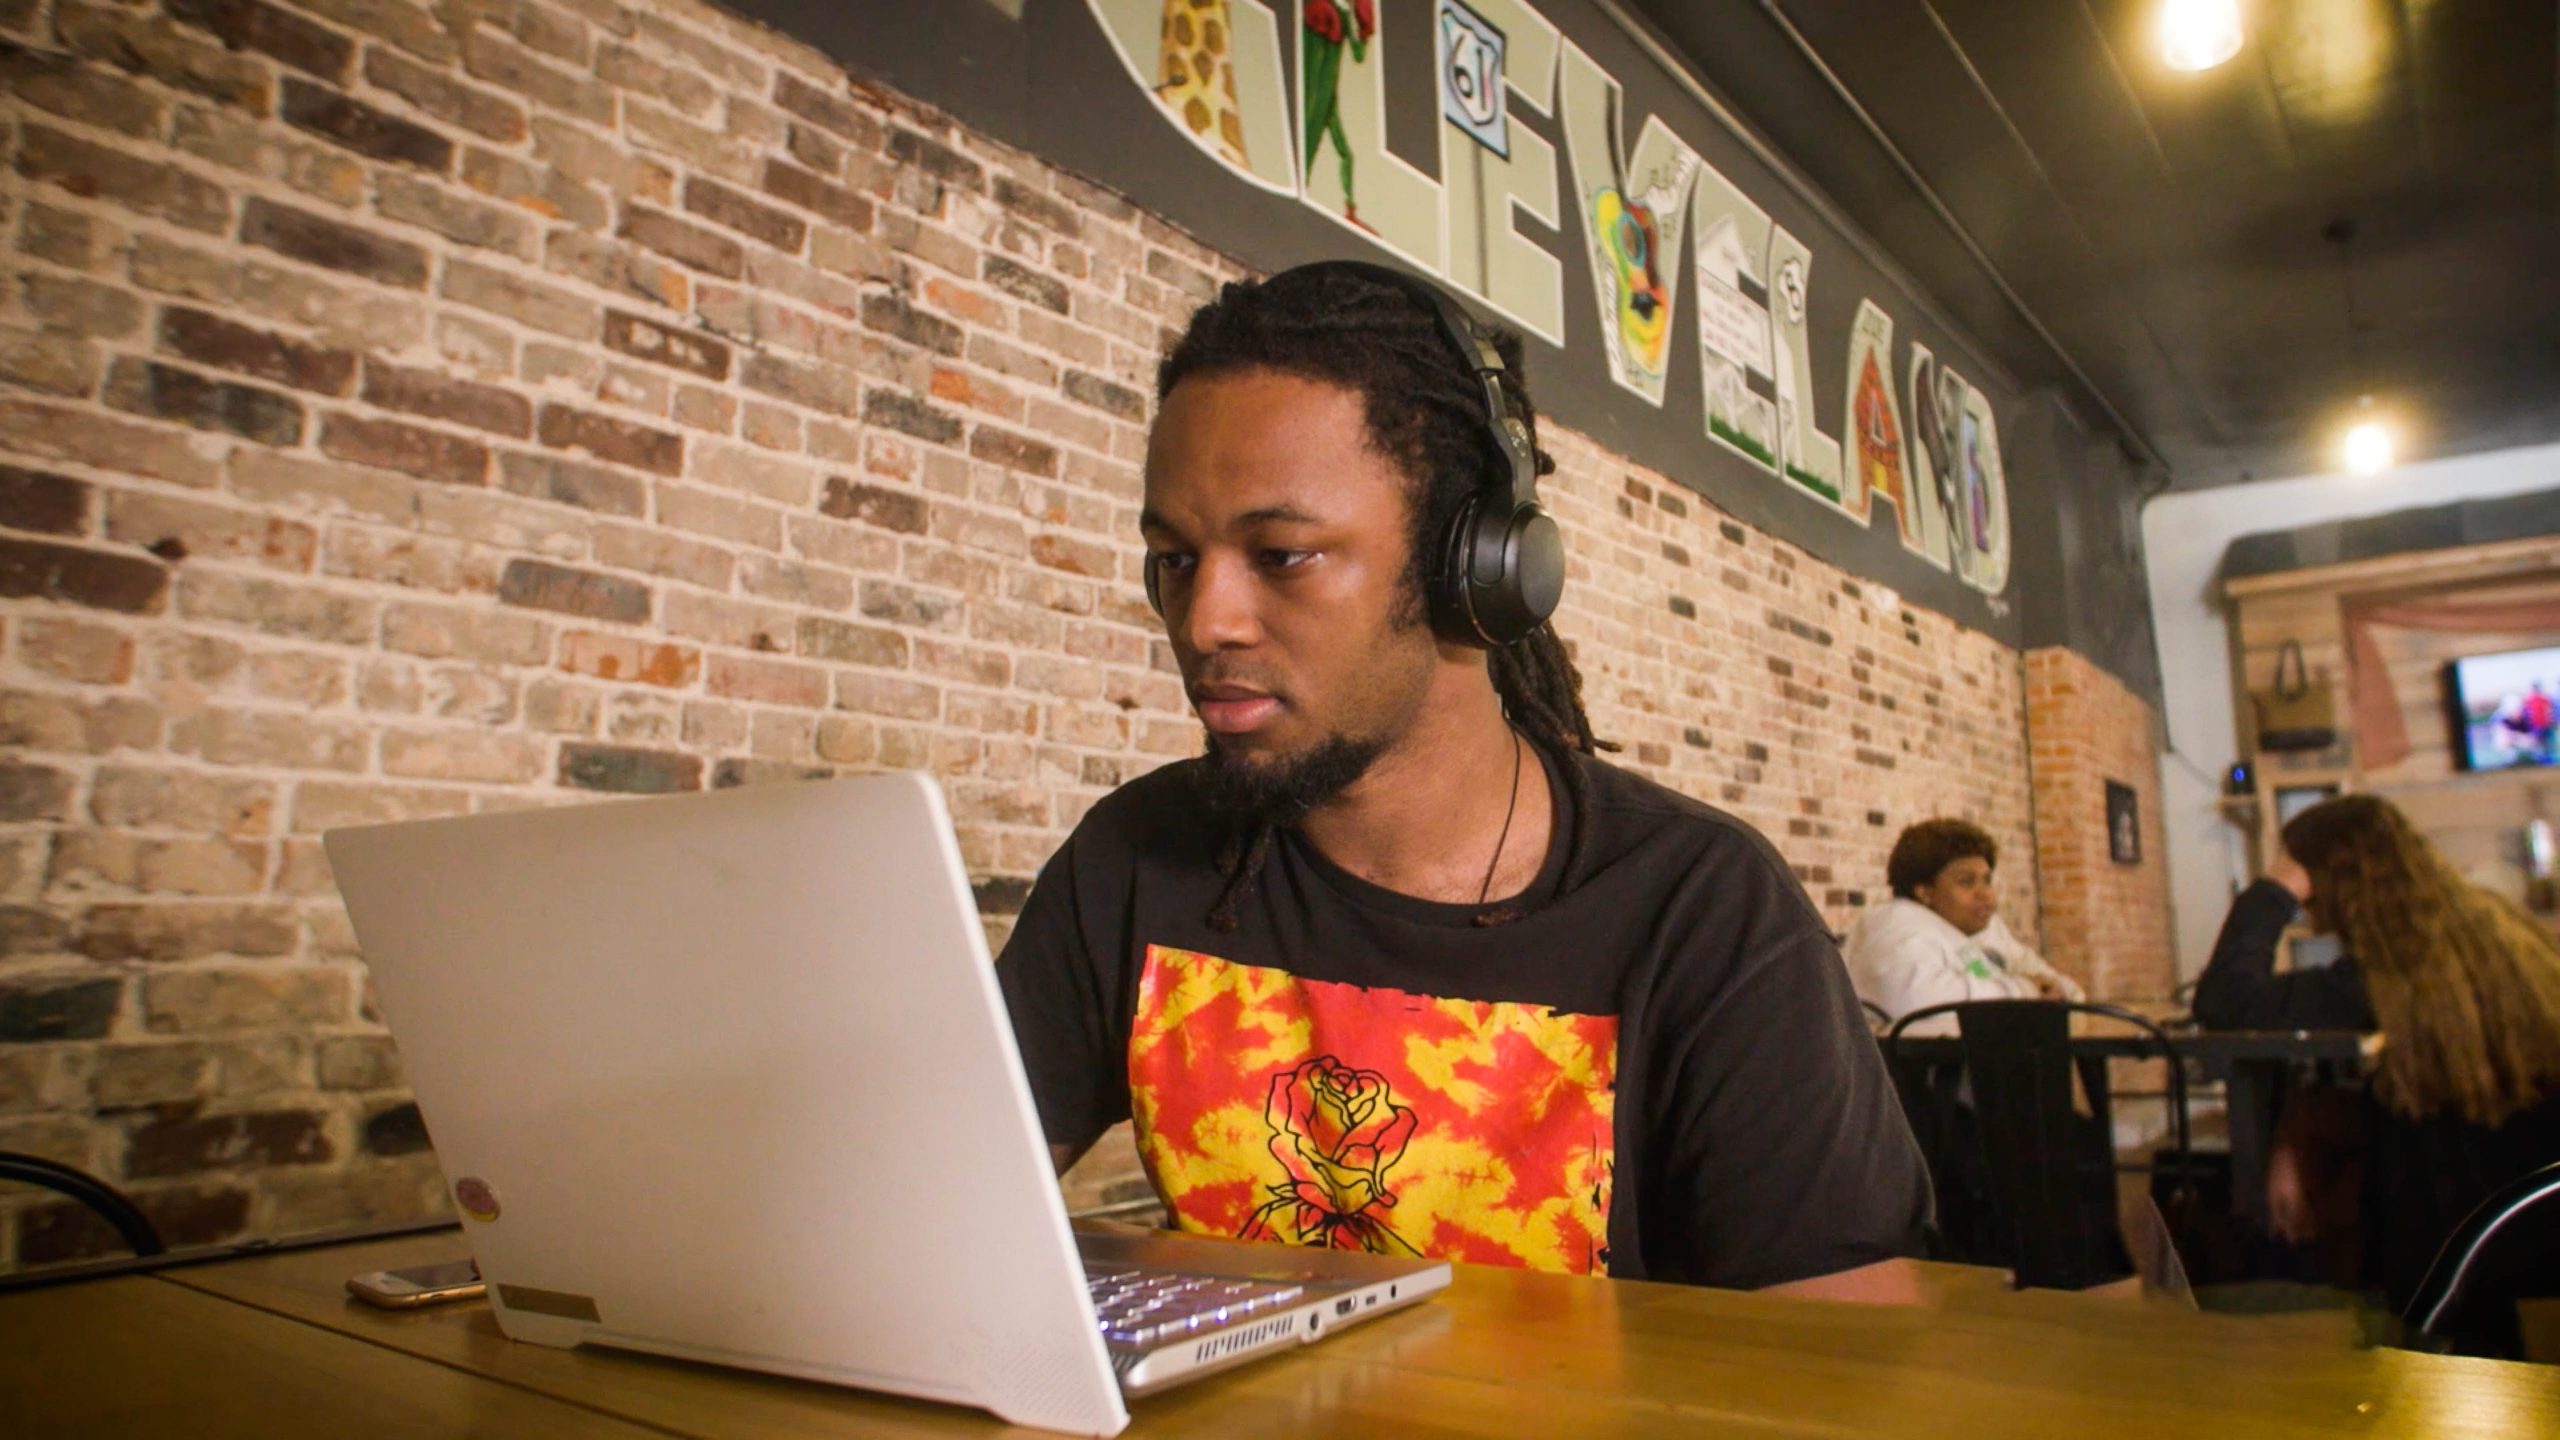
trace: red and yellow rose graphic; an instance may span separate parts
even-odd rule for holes
[[[1286,1177],[1269,1188],[1275,1198],[1257,1210],[1242,1232],[1243,1238],[1374,1252],[1418,1253],[1387,1222],[1397,1198],[1385,1183],[1385,1173],[1400,1159],[1416,1125],[1413,1111],[1394,1103],[1387,1080],[1377,1072],[1351,1069],[1327,1054],[1274,1074],[1264,1115],[1273,1132],[1267,1147]]]
[[[1575,1014],[1533,1004],[1452,999],[1324,981],[1166,947],[1148,948],[1127,1060],[1141,1156],[1177,1225],[1193,1231],[1327,1247],[1413,1254],[1578,1273],[1606,1273],[1618,1029],[1616,1017]]]

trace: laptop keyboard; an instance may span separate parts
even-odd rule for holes
[[[1141,1346],[1210,1330],[1290,1303],[1305,1294],[1302,1286],[1122,1267],[1088,1266],[1089,1288],[1104,1338],[1111,1344]]]

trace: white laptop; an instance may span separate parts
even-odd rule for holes
[[[1446,1263],[1070,1228],[939,789],[927,776],[898,774],[334,830],[325,846],[502,1329],[515,1339],[560,1346],[593,1342],[983,1407],[1021,1425],[1107,1436],[1128,1423],[1123,1399],[1326,1334],[1445,1288]]]

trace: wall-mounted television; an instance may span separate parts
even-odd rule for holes
[[[2466,656],[2446,665],[2445,680],[2454,729],[2453,759],[2460,770],[2479,771],[2560,764],[2560,646]]]

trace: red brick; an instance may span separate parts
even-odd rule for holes
[[[501,144],[516,144],[527,137],[527,118],[523,105],[507,97],[461,83],[443,71],[424,65],[377,45],[366,52],[364,71],[367,82],[406,99],[430,115]]]
[[[168,568],[146,557],[0,536],[0,597],[50,600],[134,614],[158,614],[165,607],[169,576]]]
[[[650,590],[646,585],[621,577],[521,558],[509,561],[501,580],[497,597],[505,603],[620,623],[638,624],[647,622],[651,611]]]
[[[676,689],[690,689],[701,673],[702,653],[699,648],[587,631],[572,631],[563,635],[560,668],[606,680],[630,681]]]
[[[225,431],[281,448],[298,444],[302,435],[304,412],[300,402],[284,394],[234,382],[215,379],[187,370],[129,356],[118,358],[107,377],[102,397],[116,409],[191,425],[201,429]]]
[[[230,193],[213,182],[162,161],[143,159],[30,122],[18,127],[18,175],[55,184],[87,200],[107,200],[193,231],[217,233],[230,225]]]
[[[161,17],[134,14],[81,0],[61,0],[54,17],[55,32],[75,55],[142,74],[259,116],[268,112],[270,83],[265,65],[198,41]]]
[[[875,626],[858,625],[811,615],[800,620],[797,633],[797,650],[809,658],[887,668],[904,668],[908,659],[908,639],[896,630]]]
[[[681,434],[658,430],[606,415],[548,402],[542,406],[539,419],[539,440],[548,447],[583,450],[599,459],[672,477],[684,473],[684,443]]]
[[[704,681],[707,693],[717,696],[810,709],[825,705],[830,690],[826,670],[811,665],[716,653],[707,658]]]
[[[985,189],[984,168],[945,144],[903,127],[895,127],[890,131],[886,152],[891,160],[919,174],[959,189],[977,191]]]
[[[982,423],[973,428],[969,441],[969,453],[975,457],[1016,470],[1055,478],[1058,466],[1058,451],[1049,444]]]
[[[839,519],[856,520],[900,533],[919,534],[925,531],[929,512],[921,497],[837,477],[828,477],[818,509],[824,514]]]
[[[960,440],[963,428],[959,419],[909,394],[887,389],[873,388],[864,393],[861,418],[867,423],[882,426],[937,444],[950,445]]]
[[[569,74],[537,59],[527,51],[496,38],[485,28],[471,30],[463,39],[465,68],[476,77],[517,92],[541,105],[598,127],[611,127],[616,113],[615,95],[609,88],[587,76]]]
[[[91,487],[73,478],[0,464],[0,526],[23,531],[68,535],[78,534],[86,527]]]
[[[948,356],[958,357],[965,347],[965,331],[950,321],[918,310],[895,295],[873,294],[864,296],[860,308],[861,323],[866,327],[914,345]]]
[[[991,193],[997,203],[1018,216],[1065,236],[1074,237],[1083,234],[1082,216],[1073,206],[1012,176],[999,174],[995,177]]]
[[[376,206],[382,217],[423,227],[467,247],[490,250],[530,262],[539,255],[538,225],[518,207],[489,204],[467,196],[437,180],[406,173],[384,172],[376,177]]]
[[[301,340],[243,324],[220,315],[180,305],[162,308],[158,336],[161,350],[200,364],[236,371],[300,389],[336,396],[347,395],[353,383],[357,358],[354,352]]]
[[[310,570],[319,535],[311,526],[284,517],[141,490],[122,490],[111,493],[106,508],[106,538],[163,556],[244,560],[290,571]]]
[[[1140,424],[1145,419],[1147,398],[1138,391],[1084,371],[1071,370],[1063,378],[1060,388],[1069,398],[1105,411],[1121,419]]]
[[[883,124],[870,113],[843,98],[824,93],[787,71],[777,71],[773,101],[785,111],[810,121],[863,150],[878,150],[884,134]]]
[[[49,113],[142,139],[156,139],[165,127],[167,107],[161,99],[133,83],[66,56],[33,49],[0,40],[0,87],[26,104]]]
[[[510,452],[500,456],[499,486],[512,493],[612,515],[638,518],[647,512],[647,482],[613,469],[546,454]]]
[[[512,438],[528,438],[532,428],[532,406],[514,390],[450,377],[437,371],[396,366],[370,356],[364,363],[362,398],[379,407],[469,426]]]
[[[679,368],[716,381],[728,378],[731,348],[724,342],[697,331],[677,329],[625,311],[606,310],[603,337],[606,346],[634,357]]]
[[[767,352],[750,353],[741,369],[740,382],[748,388],[815,409],[849,417],[856,414],[860,399],[860,386],[838,367],[795,362]]]
[[[599,333],[601,307],[579,295],[527,279],[501,268],[458,259],[448,259],[441,288],[444,295],[461,303],[576,341],[590,340]]]
[[[703,760],[696,755],[572,741],[561,746],[559,782],[572,788],[625,793],[665,793],[703,789]]]
[[[994,288],[1063,316],[1070,312],[1069,291],[1064,281],[1032,270],[1018,262],[1000,255],[988,255],[982,263],[981,278]]]
[[[300,941],[300,927],[290,907],[270,902],[173,901],[153,903],[114,903],[93,905],[80,918],[76,949],[93,960],[166,962],[216,955],[275,956],[290,954]]]
[[[806,239],[808,223],[789,213],[760,202],[735,189],[697,175],[687,180],[683,192],[684,209],[722,226],[750,236],[764,244],[787,253],[798,253]]]
[[[342,81],[350,70],[355,44],[336,32],[285,9],[256,0],[167,0],[166,8],[173,18],[207,29],[230,46],[264,53],[305,72],[334,81]]]
[[[372,159],[410,165],[443,175],[452,169],[454,143],[438,133],[327,87],[288,77],[283,82],[279,115],[285,122]]]
[[[212,1116],[157,1118],[132,1132],[124,1156],[124,1174],[136,1178],[150,1178],[263,1165],[309,1164],[332,1159],[335,1152],[318,1111],[296,1110]]]
[[[336,413],[326,418],[320,438],[321,451],[336,458],[444,484],[478,486],[486,482],[490,452],[484,444],[457,435],[398,422]]]
[[[234,1185],[136,1190],[129,1197],[171,1248],[203,1246],[239,1238],[246,1229],[253,1197],[248,1189]],[[20,1265],[31,1267],[112,1257],[126,1252],[124,1238],[93,1210],[76,1201],[61,1200],[36,1204],[23,1211],[18,1221],[16,1254]]]
[[[616,234],[665,255],[689,267],[727,279],[740,279],[744,268],[744,251],[737,241],[648,207],[626,203],[622,208],[622,220]]]
[[[775,157],[766,159],[762,182],[765,193],[829,219],[848,229],[859,232],[868,232],[874,223],[874,205],[870,199],[813,173]]]
[[[427,253],[417,245],[254,196],[244,206],[239,238],[245,243],[262,246],[289,257],[405,289],[423,290],[428,272]]]

